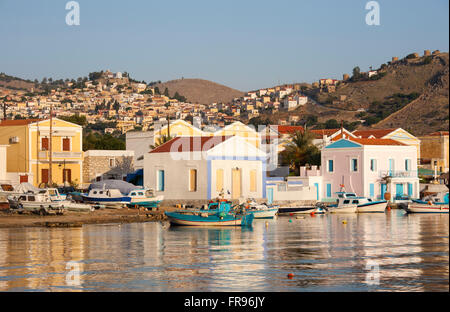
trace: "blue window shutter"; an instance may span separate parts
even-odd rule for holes
[[[327,184],[327,197],[330,198],[331,196],[331,184]]]
[[[370,189],[370,197],[373,198],[375,194],[375,188],[373,183],[370,183],[369,187]]]
[[[333,172],[334,170],[334,165],[333,160],[329,160],[328,162],[329,168],[329,172]]]
[[[408,194],[411,198],[413,194],[413,185],[412,183],[408,183]]]

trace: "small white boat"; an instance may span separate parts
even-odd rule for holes
[[[61,201],[62,207],[68,211],[81,212],[90,212],[95,211],[95,207],[93,205],[81,203],[78,203],[70,201]]]
[[[337,192],[338,198],[343,199],[350,199],[352,204],[357,204],[357,213],[373,213],[377,212],[384,213],[388,203],[386,200],[379,200],[375,201],[370,198],[356,196],[356,193],[341,192]]]
[[[26,194],[20,195],[17,199],[17,207],[18,211],[25,211],[37,213],[41,215],[54,214],[61,214],[64,212],[64,208],[61,202],[53,202],[47,194],[43,193],[39,193],[37,194]]]
[[[278,211],[278,207],[276,206],[269,206],[265,204],[259,204],[253,199],[249,199],[246,205],[246,207],[247,211],[253,213],[255,219],[256,218],[260,219],[269,218],[274,218],[276,215]]]
[[[164,195],[154,196],[153,190],[149,189],[137,189],[129,192],[128,197],[132,198],[131,199],[130,203],[126,205],[128,205],[128,207],[132,207],[139,206],[147,208],[152,208],[157,207],[158,204],[164,199]]]

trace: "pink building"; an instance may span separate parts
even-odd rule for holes
[[[321,189],[323,198],[330,198],[335,197],[334,193],[339,191],[342,184],[347,192],[354,192],[358,195],[371,198],[383,198],[385,192],[391,192],[391,200],[400,195],[408,195],[414,198],[419,198],[419,181],[417,173],[417,151],[415,146],[407,145],[391,139],[361,138],[351,138],[349,139],[341,139],[322,148],[322,181],[323,185]]]

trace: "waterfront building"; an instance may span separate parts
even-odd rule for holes
[[[177,137],[165,143],[144,155],[144,186],[155,189],[156,195],[164,195],[165,199],[174,200],[204,200],[216,198],[222,191],[225,198],[234,199],[251,197],[256,198],[265,198],[265,179],[266,154],[243,138],[239,136],[215,136],[211,137]]]
[[[124,150],[89,150],[84,152],[83,173],[83,182],[89,184],[97,181],[101,181],[106,179],[125,180],[128,174],[134,172],[134,167],[133,163],[134,157],[134,151]]]
[[[344,186],[346,191],[354,192],[358,195],[373,198],[383,198],[386,192],[391,192],[391,199],[401,195],[408,195],[414,198],[419,198],[419,180],[417,172],[416,146],[406,144],[390,139],[380,139],[372,138],[368,139],[356,138],[350,139],[341,139],[323,148],[321,157],[323,185],[322,192],[324,198],[330,198]]]
[[[14,184],[25,182],[29,182],[36,186],[50,182],[50,120],[26,119],[24,120],[3,120],[0,124],[0,144],[8,144],[7,153],[7,169]],[[83,163],[82,146],[82,127],[76,124],[65,121],[54,117],[52,123],[52,164],[51,175],[53,183],[60,185],[71,183],[82,184],[82,167]]]

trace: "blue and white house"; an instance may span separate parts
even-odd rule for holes
[[[267,157],[265,153],[243,138],[238,136],[221,136],[199,137],[177,137],[149,152],[144,155],[144,187],[153,188],[156,195],[163,195],[166,200],[207,200],[217,198],[221,192],[226,199],[252,198],[259,199],[266,197],[266,165]]]

